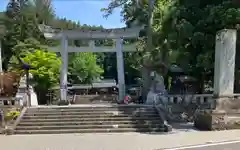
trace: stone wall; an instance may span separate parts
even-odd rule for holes
[[[159,108],[165,117],[169,122],[194,122],[195,127],[201,130],[215,130],[236,129],[240,129],[240,94],[235,94],[228,96],[216,97],[212,94],[197,94],[195,95],[168,95],[164,96],[160,95],[156,96],[155,105],[158,109]]]
[[[156,96],[156,98],[155,103],[156,107],[160,108],[165,115],[168,121],[172,122],[187,121],[193,121],[195,113],[195,112],[199,110],[212,109],[215,107],[215,102],[213,94],[196,94],[194,95],[164,95],[166,96],[160,95]]]
[[[216,130],[235,129],[240,129],[240,99],[239,94],[235,94],[232,96],[224,96],[216,98],[214,98],[214,101],[216,101],[216,107],[213,109],[202,109],[196,112],[194,121],[195,127],[201,130]]]

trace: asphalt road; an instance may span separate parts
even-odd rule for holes
[[[240,148],[240,141],[233,141],[231,142],[215,143],[210,144],[198,145],[191,146],[185,147],[178,147],[174,148],[162,149],[160,150],[239,150]]]

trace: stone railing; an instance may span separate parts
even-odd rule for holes
[[[209,109],[214,108],[215,104],[215,99],[213,94],[195,94],[193,95],[156,95],[154,99],[155,106],[159,109],[161,109],[161,112],[164,113],[164,114],[169,121],[181,121],[186,120],[191,121],[193,118],[196,111],[200,109]]]
[[[7,98],[1,97],[0,100],[0,108],[5,107],[13,106],[18,107],[22,106],[21,105],[20,100],[21,102],[21,98],[11,97],[5,97]]]
[[[189,103],[198,104],[211,104],[213,103],[213,99],[214,95],[212,94],[194,94],[192,95],[157,95],[156,98],[158,98],[154,101],[157,103],[168,104],[168,105],[177,104],[191,104]]]

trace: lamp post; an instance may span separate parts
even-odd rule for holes
[[[26,63],[18,57],[17,57],[21,65],[21,68],[24,69],[26,77],[26,89],[28,98],[27,103],[27,107],[30,107],[31,106],[31,102],[30,87],[29,89],[30,85],[29,80],[30,82],[29,78],[30,80],[29,75],[29,71],[30,69],[34,69],[32,66]]]

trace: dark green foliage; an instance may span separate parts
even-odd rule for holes
[[[227,28],[232,29],[239,29],[240,19],[240,2],[236,0],[156,0],[154,11],[154,22],[153,27],[154,33],[153,38],[154,50],[150,52],[145,48],[145,40],[139,43],[139,49],[143,50],[142,56],[150,54],[151,56],[153,67],[157,63],[159,64],[163,62],[168,65],[175,63],[179,65],[191,74],[199,79],[206,80],[212,79],[213,75],[215,43],[215,35],[217,31]],[[147,10],[148,0],[132,0],[128,3],[124,4],[125,0],[114,0],[105,11],[109,15],[113,11],[111,10],[119,6],[116,4],[124,3],[122,6],[124,7],[122,14],[128,26],[136,22],[143,25],[147,25],[147,17],[148,13]],[[140,1],[141,1],[140,5],[136,4]],[[240,66],[237,63],[236,66]]]

